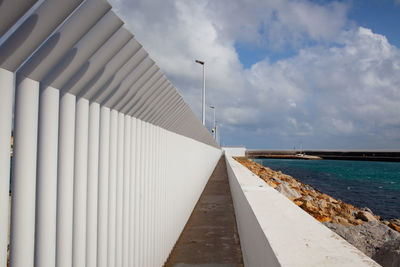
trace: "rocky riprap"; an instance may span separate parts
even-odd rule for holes
[[[400,219],[393,219],[389,221],[382,220],[368,208],[359,208],[323,193],[306,184],[301,183],[300,181],[290,176],[263,166],[247,158],[241,157],[236,157],[235,159],[261,178],[269,185],[284,195],[289,199],[316,219],[344,238],[350,243],[383,266],[388,267],[400,267]]]
[[[400,266],[400,233],[396,232],[385,225],[377,221],[366,222],[361,225],[351,226],[351,227],[333,223],[326,222],[323,224],[341,236],[354,246],[383,266],[387,266],[396,267]]]

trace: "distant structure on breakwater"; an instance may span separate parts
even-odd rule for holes
[[[400,151],[350,151],[328,150],[306,150],[302,152],[305,156],[296,156],[301,152],[293,150],[246,150],[246,156],[253,158],[281,158],[304,159],[308,159],[306,156],[313,156],[310,158],[314,158],[314,156],[324,159],[347,160],[379,161],[383,161],[400,162]]]

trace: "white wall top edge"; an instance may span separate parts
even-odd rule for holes
[[[232,156],[244,157],[246,152],[246,147],[242,146],[234,146],[230,147],[222,147],[222,150],[225,151],[226,154]]]

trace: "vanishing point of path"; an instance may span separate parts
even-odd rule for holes
[[[228,180],[225,158],[221,157],[192,213],[167,262],[164,267],[187,267],[191,266],[202,267],[226,267],[243,266],[242,255],[233,206]]]

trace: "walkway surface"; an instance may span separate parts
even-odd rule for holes
[[[189,266],[206,267],[224,267],[243,266],[242,255],[233,206],[228,180],[225,158],[221,157],[206,186],[180,237],[177,242],[165,266],[166,267],[185,267]]]

